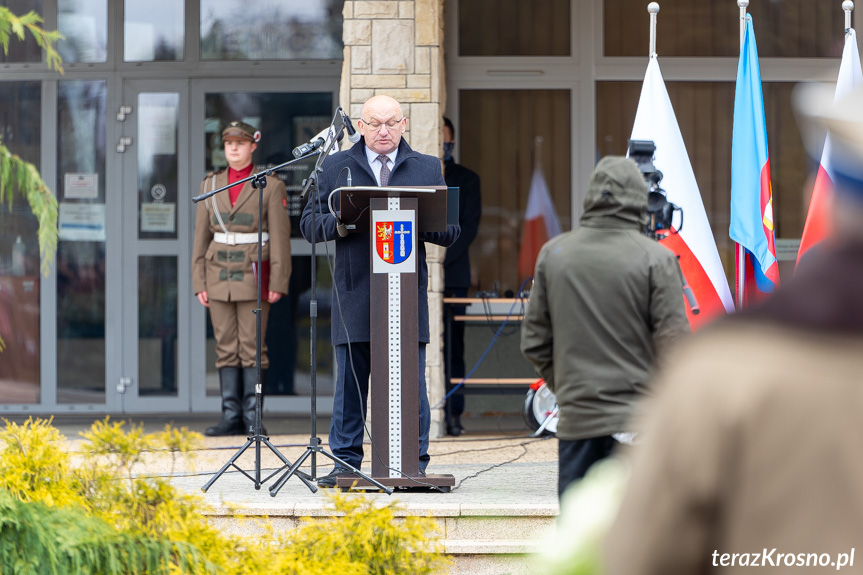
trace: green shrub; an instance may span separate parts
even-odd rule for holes
[[[68,454],[64,437],[47,420],[31,419],[21,425],[8,422],[0,437],[0,575],[18,575],[209,574],[246,575],[263,574],[308,575],[334,572],[362,575],[421,575],[445,572],[449,560],[442,553],[433,519],[400,516],[395,504],[377,505],[362,495],[330,495],[339,518],[306,520],[296,532],[248,539],[230,538],[211,525],[205,513],[211,509],[200,495],[182,493],[162,478],[135,476],[134,469],[152,449],[171,451],[172,467],[177,456],[188,457],[201,441],[200,434],[168,427],[161,433],[145,434],[141,425],[125,430],[125,422],[111,422],[108,418],[93,423],[79,454]]]

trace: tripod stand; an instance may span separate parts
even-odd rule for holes
[[[293,465],[261,432],[262,390],[261,355],[262,325],[261,263],[262,259],[263,190],[266,186],[266,176],[291,164],[307,158],[318,151],[313,152],[291,160],[273,168],[215,190],[193,197],[193,202],[197,203],[231,187],[251,181],[252,187],[258,190],[259,211],[258,216],[257,261],[257,305],[254,311],[256,318],[256,374],[254,422],[250,429],[247,441],[202,488],[205,493],[225,472],[229,467],[233,467],[253,482],[257,491],[263,483],[289,467],[294,473],[300,464]],[[261,480],[261,449],[262,443],[285,464],[265,478]],[[254,477],[236,464],[237,459],[253,444],[255,445],[255,458]],[[311,477],[298,471],[297,476],[314,492],[318,489],[311,481]]]
[[[317,489],[309,484],[297,470],[305,460],[311,457],[311,476],[316,478],[316,455],[321,454],[387,493],[392,494],[392,489],[385,486],[323,448],[316,431],[316,406],[317,390],[316,386],[317,356],[316,352],[317,336],[316,262],[316,249],[317,237],[313,237],[311,244],[311,275],[310,328],[311,360],[310,371],[311,393],[311,432],[309,444],[304,453],[269,489],[271,496],[275,497],[287,481],[296,474],[314,493]],[[311,226],[313,234],[317,234],[316,220],[318,207],[313,202],[319,202],[317,186],[318,175],[322,172],[321,166],[329,151],[339,138],[335,137],[330,142],[326,149],[318,158],[312,172],[305,182],[301,197],[307,197],[311,207]],[[339,107],[335,114],[341,118],[341,122],[338,133],[341,134],[346,128],[346,117]]]

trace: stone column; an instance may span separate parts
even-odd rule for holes
[[[344,60],[340,88],[340,104],[356,123],[361,114],[362,104],[373,95],[386,94],[399,101],[408,120],[405,138],[417,152],[442,157],[442,119],[446,93],[444,81],[443,50],[443,0],[346,0],[344,6]],[[429,271],[429,306],[431,342],[427,348],[427,362],[426,373],[430,402],[433,407],[444,397],[444,382],[442,348],[442,309],[443,275],[442,265],[445,249],[427,243],[427,259]],[[432,437],[443,436],[443,409],[432,409]]]

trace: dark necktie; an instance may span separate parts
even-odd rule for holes
[[[389,178],[390,172],[388,165],[389,158],[385,155],[379,155],[377,158],[381,164],[380,177],[380,186],[387,186]]]

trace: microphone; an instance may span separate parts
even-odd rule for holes
[[[332,126],[329,126],[317,134],[307,143],[305,143],[293,149],[292,153],[295,158],[298,158],[327,145],[328,145],[333,135],[333,130]],[[333,145],[333,149],[329,152],[332,154],[338,151],[337,147]],[[343,133],[339,132],[337,139],[339,142],[343,137]]]
[[[351,143],[356,143],[360,140],[361,136],[355,129],[352,124],[350,119],[341,107],[338,109],[341,116],[344,127],[348,134],[348,138]]]

